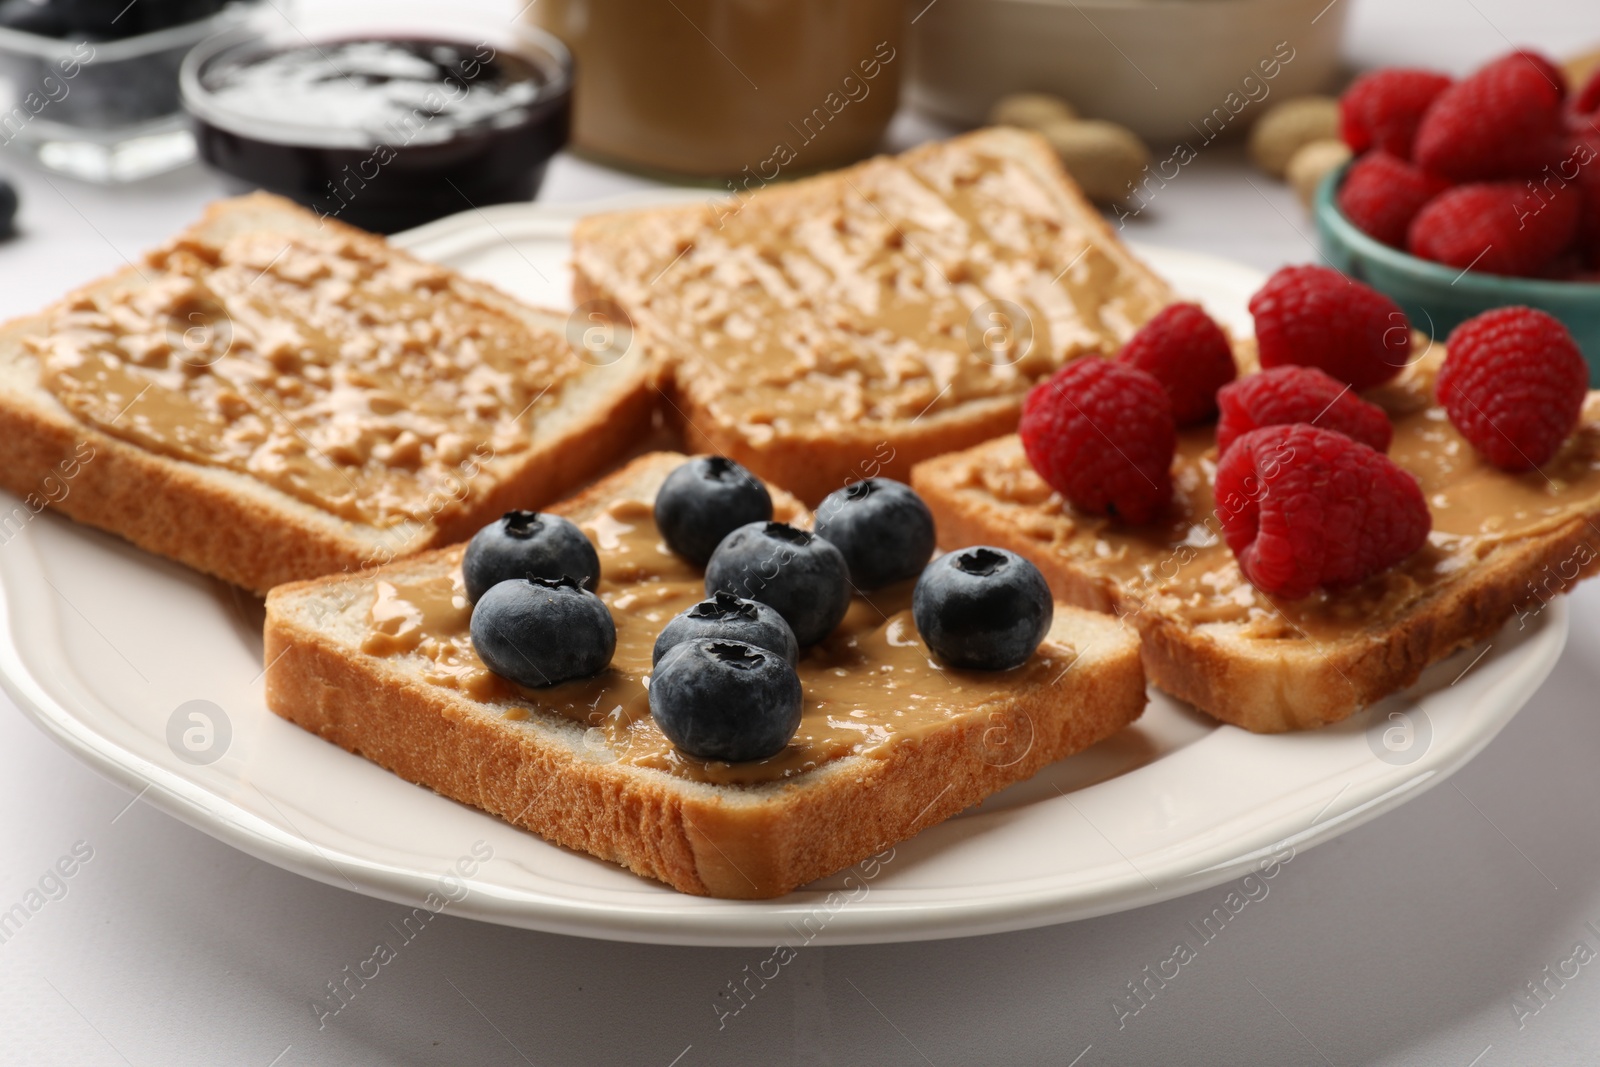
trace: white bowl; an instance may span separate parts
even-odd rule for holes
[[[1122,123],[1161,149],[1170,138],[1181,138],[1197,149],[1206,141],[1242,131],[1275,101],[1325,90],[1338,79],[1340,43],[1350,0],[936,0],[913,0],[908,99],[921,110],[965,125],[982,123],[994,101],[1008,93],[1027,90],[1055,93],[1070,101],[1084,116]]]

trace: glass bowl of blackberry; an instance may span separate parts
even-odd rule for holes
[[[194,158],[194,142],[178,100],[178,69],[191,47],[237,21],[252,4],[215,0],[0,0],[0,145],[30,155],[44,168],[103,185],[134,181],[184,165]]]

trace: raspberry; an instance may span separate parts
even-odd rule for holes
[[[1542,54],[1528,49],[1520,49],[1510,54],[1509,58],[1519,58],[1532,66],[1556,91],[1559,97],[1565,98],[1570,90],[1563,68]]]
[[[1360,390],[1392,379],[1408,361],[1411,342],[1409,322],[1390,298],[1327,267],[1293,266],[1279,269],[1251,299],[1249,307],[1255,321],[1261,366],[1313,365]]]
[[[1217,427],[1217,448],[1219,457],[1225,454],[1234,440],[1249,432],[1265,426],[1302,423],[1341,433],[1378,451],[1386,452],[1392,438],[1392,426],[1385,410],[1359,397],[1347,385],[1312,367],[1282,366],[1251,375],[1224,387],[1217,396],[1222,413]]]
[[[1383,243],[1404,248],[1409,224],[1426,203],[1450,187],[1448,180],[1427,173],[1399,158],[1380,149],[1365,154],[1350,167],[1339,189],[1337,200],[1339,209],[1359,229]]]
[[[1184,426],[1203,422],[1215,416],[1217,409],[1216,391],[1236,377],[1237,372],[1228,338],[1221,328],[1196,304],[1182,303],[1167,307],[1137,331],[1120,352],[1119,361],[1153,375],[1168,393],[1177,425]]]
[[[1579,253],[1591,263],[1600,263],[1600,132],[1591,131],[1575,138],[1565,159],[1557,167],[1558,176],[1564,178],[1576,174],[1574,183],[1581,201],[1577,240]],[[1600,84],[1600,72],[1597,72],[1597,84]]]
[[[1073,505],[1088,512],[1113,516],[1134,524],[1147,523],[1160,515],[1172,498],[1170,468],[1176,449],[1176,429],[1170,401],[1160,383],[1151,375],[1135,367],[1093,356],[1071,361],[1047,381],[1033,388],[1024,402],[1019,431],[1025,454],[1040,476]]]
[[[1456,429],[1493,465],[1512,472],[1541,466],[1553,457],[1578,424],[1587,393],[1589,371],[1567,327],[1547,313],[1525,307],[1506,307],[1485,312],[1458,325],[1448,338],[1446,357],[1436,383],[1436,395]]]
[[[1560,133],[1563,124],[1561,112],[1562,91],[1551,79],[1549,61],[1527,53],[1514,53],[1497,60],[1443,91],[1428,108],[1418,129],[1413,148],[1413,161],[1423,168],[1461,182],[1514,177],[1535,172],[1546,162],[1551,141]]]
[[[1373,149],[1387,152],[1400,159],[1409,161],[1416,132],[1428,107],[1438,95],[1452,84],[1452,78],[1426,70],[1391,68],[1365,74],[1352,83],[1340,99],[1340,132],[1345,143],[1357,154]]]
[[[1243,435],[1221,459],[1216,472],[1216,496],[1223,533],[1246,578],[1266,594],[1296,600],[1321,587],[1335,588],[1355,584],[1400,562],[1425,544],[1432,518],[1416,478],[1381,453],[1332,430],[1300,424],[1262,428]]]
[[[1574,240],[1583,199],[1574,186],[1533,187],[1529,182],[1509,181],[1463,185],[1446,191],[1427,204],[1413,220],[1407,236],[1407,249],[1414,255],[1454,267],[1487,274],[1525,276],[1538,273]]]
[[[1582,117],[1590,116],[1600,109],[1600,67],[1597,67],[1591,74],[1581,89],[1572,99],[1570,109],[1573,114]]]

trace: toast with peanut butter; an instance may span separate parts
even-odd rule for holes
[[[1579,429],[1544,469],[1510,474],[1485,462],[1431,400],[1444,346],[1437,345],[1392,382],[1363,394],[1388,412],[1395,430],[1388,457],[1417,477],[1432,515],[1432,531],[1425,546],[1400,564],[1353,586],[1287,602],[1268,596],[1247,582],[1222,536],[1212,488],[1216,459],[1214,425],[1182,431],[1173,470],[1175,501],[1165,521],[1134,528],[1075,510],[1033,471],[1015,435],[920,464],[912,481],[936,517],[945,548],[980,543],[1006,546],[1037,563],[1059,600],[1120,616],[1140,630],[1145,670],[1153,684],[1226,722],[1259,732],[1279,732],[1331,724],[1413,683],[1427,666],[1495,634],[1514,617],[1525,616],[1600,567],[1600,392],[1590,393]]]
[[[654,399],[642,355],[596,356],[568,345],[563,314],[533,310],[488,286],[389,246],[383,239],[316,216],[280,198],[258,194],[215,203],[198,223],[136,264],[81,289],[39,314],[0,326],[0,487],[30,495],[70,461],[71,482],[53,506],[73,518],[259,593],[283,582],[387,560],[460,539],[510,507],[547,503],[614,463],[647,427]]]
[[[1140,715],[1146,700],[1136,634],[1109,616],[1058,606],[1045,641],[1024,665],[1001,672],[960,671],[936,665],[910,617],[910,581],[854,600],[837,630],[798,662],[805,703],[799,728],[784,750],[766,759],[732,763],[695,759],[674,748],[651,719],[647,689],[655,640],[668,619],[704,597],[704,572],[666,549],[653,519],[653,499],[664,478],[687,457],[657,452],[641,457],[553,510],[578,524],[600,552],[599,592],[616,624],[616,650],[600,675],[528,690],[489,672],[473,650],[458,547],[423,554],[361,575],[339,575],[279,587],[268,596],[265,646],[267,703],[277,714],[404,777],[564,845],[622,865],[687,893],[736,898],[774,897],[855,863],[1116,732]],[[805,525],[811,518],[794,498],[774,489],[775,518]]]
[[[877,473],[904,480],[915,462],[1013,431],[1027,389],[1079,354],[1112,352],[1173,298],[1168,286],[1126,249],[1073,183],[1045,141],[1032,132],[995,127],[801,181],[747,191],[724,204],[678,206],[591,216],[578,222],[573,239],[576,301],[610,301],[644,337],[690,447],[725,454],[812,504],[852,479]]]

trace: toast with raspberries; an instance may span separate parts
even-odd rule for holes
[[[1331,724],[1414,682],[1428,665],[1482,640],[1600,568],[1600,392],[1588,393],[1573,430],[1538,468],[1515,473],[1492,466],[1432,399],[1445,354],[1436,344],[1389,382],[1363,394],[1393,422],[1376,442],[1401,469],[1414,475],[1432,532],[1388,550],[1404,558],[1354,584],[1287,597],[1266,594],[1248,579],[1226,541],[1225,512],[1252,506],[1236,478],[1218,477],[1217,426],[1199,425],[1178,432],[1170,511],[1152,523],[1135,527],[1077,509],[1063,500],[1031,465],[1016,434],[917,465],[912,483],[934,512],[945,548],[977,543],[1006,546],[1037,563],[1060,601],[1115,614],[1139,629],[1146,672],[1153,684],[1226,722],[1257,732],[1280,732]],[[1395,493],[1372,482],[1362,494],[1378,540],[1413,537]],[[1375,432],[1360,410],[1339,414],[1341,434],[1305,427],[1273,439],[1303,448],[1336,438],[1352,451],[1351,438]],[[1296,532],[1292,520],[1281,533],[1291,545]],[[1220,504],[1217,487],[1239,499]],[[1320,522],[1308,511],[1297,522]]]
[[[517,689],[487,673],[460,638],[470,612],[462,593],[462,546],[431,552],[360,575],[340,575],[279,587],[268,597],[265,636],[266,700],[275,713],[406,778],[571,847],[691,893],[734,898],[776,897],[929,827],[1053,762],[1109,736],[1139,716],[1147,699],[1134,629],[1104,615],[1058,605],[1045,640],[1024,665],[1007,671],[975,672],[936,667],[910,618],[908,582],[855,598],[838,630],[798,661],[806,700],[798,732],[778,756],[744,763],[697,760],[672,747],[651,717],[646,682],[655,642],[670,616],[704,596],[703,571],[667,550],[652,512],[661,483],[688,457],[658,452],[640,458],[553,510],[579,525],[600,552],[599,594],[616,619],[616,649],[609,667],[596,676],[542,689]],[[790,496],[774,489],[774,518],[808,525],[811,516]]]
[[[260,594],[282,582],[381,562],[463,538],[508,507],[552,501],[616,462],[648,428],[655,400],[642,356],[580,353],[567,341],[565,314],[532,309],[494,289],[274,196],[259,193],[217,203],[195,224],[142,261],[77,291],[43,312],[0,326],[0,486],[24,496],[64,481],[67,489],[49,494],[58,511]]]
[[[1077,188],[1043,138],[1020,129],[991,128],[815,177],[740,194],[735,202],[599,214],[578,221],[573,237],[575,299],[582,307],[593,301],[631,319],[656,362],[666,396],[691,448],[724,454],[813,505],[848,481],[876,474],[904,480],[916,461],[1012,431],[1027,389],[1079,354],[1111,352],[1173,298],[1167,285],[1127,250]]]

